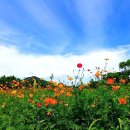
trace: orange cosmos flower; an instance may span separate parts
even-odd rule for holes
[[[43,101],[49,103],[51,102],[51,98],[47,98]]]
[[[17,93],[17,91],[16,90],[12,90],[11,93],[11,95],[15,96]]]
[[[115,91],[119,89],[121,87],[117,85],[118,86],[112,86],[112,90]]]
[[[54,92],[57,93],[59,92],[59,90],[56,86],[56,88],[54,88]]]
[[[68,80],[71,81],[74,79],[72,77],[68,77]]]
[[[83,85],[80,85],[78,89],[81,90],[83,89]]]
[[[20,81],[23,83],[25,83],[25,80]]]
[[[44,102],[44,106],[53,105],[57,104],[57,100],[52,98],[45,98]]]
[[[34,95],[31,93],[29,95],[30,98],[33,98]]]
[[[99,77],[101,75],[100,72],[101,71],[97,71],[95,74],[96,77]]]
[[[108,78],[107,80],[107,84],[111,85],[114,84],[114,79],[112,78]]]
[[[52,105],[56,105],[57,104],[57,100],[55,99],[51,99],[50,105],[51,104]]]
[[[68,97],[70,97],[72,94],[69,92],[67,92],[66,95]]]
[[[17,96],[19,98],[24,98],[24,94],[22,93]]]
[[[63,82],[62,84],[61,82],[58,86],[59,88],[63,88],[64,86]]]
[[[57,82],[53,82],[54,86],[58,86],[58,83]]]
[[[53,88],[49,85],[47,85],[47,89],[50,90]]]
[[[20,82],[17,82],[17,86],[20,86]]]
[[[120,82],[123,84],[127,83],[126,82],[126,80],[124,79],[120,79]]]
[[[64,89],[67,91],[73,91],[73,88],[68,86]]]
[[[53,83],[52,79],[51,81],[50,79],[49,83]]]
[[[27,102],[34,104],[35,103],[33,99],[28,99]]]
[[[11,82],[15,83],[18,81],[14,80]]]
[[[23,85],[22,87],[23,91],[25,88]]]
[[[119,98],[118,100],[119,104],[126,104],[126,99],[124,98]]]
[[[61,89],[59,93],[60,95],[64,93],[64,89],[63,89],[62,90]]]
[[[54,96],[57,97],[61,95],[59,93],[55,93]]]

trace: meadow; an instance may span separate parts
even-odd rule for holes
[[[2,76],[0,79],[0,130],[130,130],[130,77],[126,74],[129,74],[129,68],[127,68],[120,73],[106,73],[105,69],[101,71],[97,67],[97,71],[94,76],[96,80],[90,80],[90,82],[84,83],[82,82],[84,70],[80,62],[77,66],[79,70],[76,76],[72,77],[68,77],[68,81],[72,83],[69,85],[60,82],[60,83],[53,81],[53,77],[50,77],[50,81],[47,81],[34,76],[23,79],[22,80],[13,76]]]

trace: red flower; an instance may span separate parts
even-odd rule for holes
[[[80,63],[78,63],[77,66],[78,68],[82,68],[82,64]]]
[[[108,78],[107,80],[107,84],[111,85],[114,84],[114,79],[112,78]]]
[[[124,98],[119,98],[118,102],[119,100],[119,104],[126,104],[126,99]]]
[[[104,70],[104,72],[109,72],[106,70]]]
[[[36,105],[39,109],[42,105],[39,101]]]
[[[78,89],[81,90],[83,89],[83,86],[81,84]]]

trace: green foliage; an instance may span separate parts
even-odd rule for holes
[[[36,91],[34,96],[33,99],[36,103],[32,104],[27,102],[29,93],[33,91],[29,90],[26,90],[24,95],[26,96],[23,98],[19,98],[15,96],[10,95],[10,94],[6,97],[5,98],[6,93],[0,93],[0,106],[2,106],[3,102],[6,102],[6,105],[4,107],[0,107],[0,123],[1,121],[0,129],[19,130],[44,130],[42,129],[48,130],[52,129],[57,130],[61,129],[70,130],[83,130],[90,129],[88,130],[104,129],[102,130],[110,129],[115,130],[115,129],[119,130],[120,129],[125,130],[123,129],[129,130],[129,126],[130,124],[129,120],[130,116],[129,114],[130,106],[130,95],[129,90],[130,92],[130,86],[122,86],[119,90],[115,92],[102,85],[101,85],[94,89],[88,89],[84,88],[80,91],[76,86],[72,92],[72,96],[68,97],[67,98],[64,94],[56,98],[58,102],[55,106],[50,105],[46,107],[44,105],[43,98],[41,101],[40,97],[44,94],[45,97],[53,97],[54,91],[52,90],[34,90]],[[124,97],[127,96],[127,103],[123,105],[119,104],[118,99],[119,98]],[[36,104],[37,104],[37,102],[41,102],[42,106],[38,108]],[[50,114],[52,115],[47,115],[48,112],[52,113]]]
[[[35,82],[35,86],[37,82],[37,86],[38,85],[37,87],[46,87],[49,83],[50,84],[48,81],[41,79],[35,76],[31,76],[33,77],[28,77],[24,79],[26,82],[26,86],[29,87],[27,85],[30,83],[33,87],[34,84],[34,80]]]
[[[89,87],[93,88],[97,88],[100,84],[99,85],[99,81],[90,80],[90,84]]]
[[[129,59],[126,61],[120,62],[119,64],[119,68],[127,70],[130,70],[130,59]]]
[[[23,86],[26,88],[35,87],[39,88],[43,88],[47,87],[47,85],[55,86],[54,85],[54,84],[47,81],[39,78],[35,76],[29,77],[22,79],[17,78],[14,76],[1,76],[0,79],[0,84],[4,84],[2,85],[5,86],[9,88],[11,88],[15,86],[15,88],[19,88]],[[19,85],[17,85],[17,82],[19,82]],[[4,89],[6,89],[5,87]]]
[[[129,68],[130,60],[126,60],[128,61],[120,63],[120,69],[125,69],[120,72],[112,73],[108,73],[107,75],[103,75],[102,79],[95,81],[91,80],[89,85],[83,85],[82,80],[83,74],[81,74],[81,82],[75,81],[75,87],[62,85],[57,84],[43,80],[35,76],[29,77],[22,80],[12,76],[7,77],[3,75],[0,79],[0,130],[129,130],[130,128],[130,83],[129,76],[130,72]],[[46,98],[56,99],[56,104],[53,100],[53,104],[45,105],[45,100]],[[106,82],[109,77],[115,79],[114,84],[108,86]],[[120,86],[117,90],[113,90],[112,87],[116,85]],[[128,82],[122,83],[120,82],[121,78]],[[118,100],[122,98],[126,100],[120,103]],[[27,88],[33,87],[30,89],[23,89],[23,86]],[[80,79],[79,70],[77,77]],[[53,78],[53,74],[50,78],[52,80]],[[57,96],[55,95],[61,93]],[[46,102],[50,102],[49,100]]]
[[[13,80],[17,80],[17,81],[21,79],[14,77],[16,76],[4,76],[6,75],[0,77],[0,83],[3,84],[8,83],[6,82],[11,82]]]

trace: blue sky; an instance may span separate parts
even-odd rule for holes
[[[21,51],[26,53],[49,54],[65,54],[69,53],[76,54],[82,54],[90,50],[101,48],[111,48],[116,47],[122,45],[126,45],[130,43],[130,1],[128,0],[122,1],[124,0],[90,0],[36,0],[1,0],[0,9],[0,26],[1,30],[0,41],[6,44],[10,45],[15,45]]]
[[[67,0],[0,0],[0,40],[1,52],[6,52],[6,50],[17,52],[20,56],[25,54],[27,58],[28,55],[37,56],[66,56],[84,56],[84,55],[103,51],[104,52],[111,52],[115,51],[124,52],[121,57],[124,59],[129,58],[130,54],[130,1],[128,0]],[[109,55],[108,54],[104,54],[104,57]],[[78,62],[82,61],[81,57]],[[5,62],[3,66],[8,63]],[[53,57],[54,59],[57,57]],[[119,61],[123,59],[117,60]],[[10,72],[11,70],[7,71]]]

